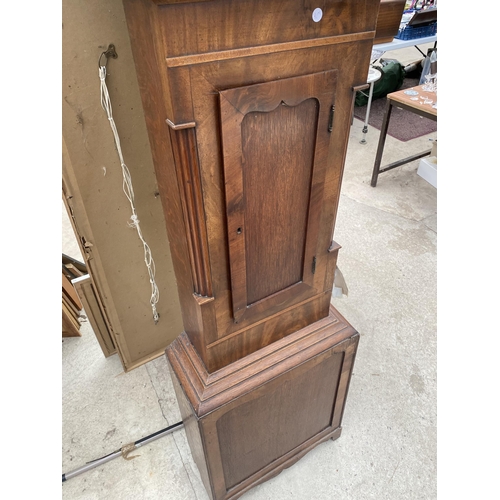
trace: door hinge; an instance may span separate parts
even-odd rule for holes
[[[332,132],[333,127],[333,123],[335,107],[336,106],[332,105],[330,111],[329,121],[328,126],[328,132]]]
[[[314,255],[312,263],[312,274],[315,274],[316,266],[316,258]]]

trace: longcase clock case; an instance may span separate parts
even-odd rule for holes
[[[253,486],[279,473],[323,440],[338,438],[359,335],[330,304],[339,245],[332,239],[356,88],[365,87],[379,4],[377,0],[210,0],[185,2],[181,0],[124,0],[157,179],[163,204],[185,328],[166,353],[192,453],[211,499],[235,499]]]

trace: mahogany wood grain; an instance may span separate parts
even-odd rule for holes
[[[212,289],[210,268],[208,260],[208,250],[203,202],[196,142],[196,136],[194,127],[174,127],[170,129],[170,134],[176,167],[179,189],[184,216],[194,289],[194,293],[203,296],[212,296]]]
[[[211,371],[218,369],[241,358],[240,352],[252,353],[326,316],[328,312],[332,292],[328,291],[319,296],[315,296],[300,303],[293,305],[252,324],[252,326],[232,333],[208,345],[207,351],[211,364]]]
[[[323,16],[320,22],[313,22],[312,13],[318,5],[309,0],[278,1],[260,0],[216,0],[181,4],[164,4],[157,9],[167,56],[174,57],[183,55],[215,53],[231,49],[261,46],[300,40],[321,39],[325,37],[375,31],[379,3],[372,0],[340,0],[322,3]],[[373,39],[374,32],[369,36]]]
[[[233,499],[288,467],[323,440],[338,437],[359,334],[330,305],[336,262],[340,246],[332,242],[356,89],[365,84],[380,0],[338,0],[321,4],[323,16],[319,22],[312,21],[312,12],[318,5],[308,0],[193,0],[124,0],[173,258],[186,330],[166,351],[192,452],[208,492],[213,500]]]
[[[359,335],[332,306],[328,317],[262,349],[255,353],[209,375],[186,335],[182,335],[166,350],[173,379],[183,388],[184,407],[191,409],[188,416],[191,426],[195,420],[199,430],[194,433],[196,441],[201,439],[204,453],[199,452],[200,442],[191,444],[193,438],[188,435],[191,449],[199,450],[192,455],[201,470],[207,470],[212,479],[210,488],[213,499],[235,499],[250,487],[288,466],[305,451],[329,437],[338,437]]]
[[[215,407],[229,403],[234,395],[240,390],[251,391],[260,384],[261,376],[273,378],[284,373],[306,355],[313,356],[351,337],[356,332],[339,313],[330,305],[329,316],[294,333],[270,345],[215,372],[209,373],[184,332],[166,351],[169,360],[173,367],[183,367],[182,372],[189,375],[189,383],[184,390],[197,415],[201,417],[213,411]],[[180,381],[185,383],[188,379],[184,378]]]
[[[332,411],[332,403],[335,399],[337,385],[331,382],[338,380],[343,359],[343,353],[327,356],[319,362],[315,359],[309,361],[292,375],[288,376],[287,383],[283,383],[270,390],[266,387],[254,392],[253,399],[237,406],[233,410],[225,412],[218,420],[216,425],[220,444],[220,450],[226,487],[230,489],[286,454],[330,426]],[[271,432],[256,432],[264,421]]]
[[[374,39],[374,44],[386,43],[392,41],[398,32],[402,17],[406,2],[406,0],[381,0],[380,3],[379,13],[377,18],[375,38]]]
[[[123,2],[139,84],[159,192],[164,212],[174,271],[176,278],[184,327],[185,331],[189,333],[192,341],[202,355],[206,346],[202,332],[210,332],[211,323],[206,324],[202,321],[204,316],[197,301],[193,295],[194,287],[180,192],[176,180],[176,167],[170,139],[170,128],[165,120],[169,119],[173,123],[184,123],[193,121],[185,117],[190,108],[184,106],[174,111],[174,102],[185,101],[185,90],[191,91],[185,83],[184,76],[176,71],[168,75],[162,69],[161,62],[164,58],[163,48],[158,37],[158,25],[156,17],[157,7],[149,0],[132,0]]]
[[[280,23],[289,22],[291,27],[287,32],[266,33],[263,27],[275,14],[264,13],[265,24],[252,25],[252,43],[247,43],[238,35],[240,24],[246,25],[248,16],[257,14],[255,8],[263,2],[213,0],[202,3],[174,4],[166,3],[159,6],[149,0],[124,0],[125,9],[143,101],[176,274],[185,329],[209,370],[214,370],[328,315],[328,303],[323,298],[332,288],[336,254],[329,253],[347,140],[346,130],[351,118],[352,87],[365,83],[378,4],[373,0],[360,4],[343,0],[334,6],[325,6],[323,20],[318,23],[310,22],[311,7],[294,0],[279,12]],[[249,317],[244,314],[235,322],[233,306],[225,191],[222,124],[219,108],[220,95],[224,92],[265,83],[274,84],[285,80],[333,70],[337,70],[337,82],[342,82],[335,93],[335,115],[328,147],[318,149],[324,157],[324,178],[311,184],[311,190],[324,191],[322,196],[311,196],[321,215],[316,224],[317,236],[309,239],[311,246],[305,253],[302,280],[288,287],[281,283],[282,291],[257,300],[261,296],[273,291],[272,285],[254,280]],[[199,184],[194,190],[189,175],[179,176],[182,182],[173,184],[177,172],[186,173],[198,162]],[[175,42],[168,28],[174,20],[179,26],[185,23],[189,26]],[[199,55],[210,59],[184,60],[182,66],[169,66],[172,57],[194,57]],[[195,143],[179,139],[180,130],[189,124]],[[208,31],[205,18],[199,17],[206,8],[217,21]],[[214,300],[208,303],[197,300],[199,291],[211,295]],[[248,50],[247,57],[227,51]],[[188,193],[193,193],[193,203],[189,209]],[[258,257],[250,255],[256,270]],[[316,260],[314,275],[311,270],[313,256]],[[217,342],[228,336],[227,346]],[[307,222],[308,233],[315,226]],[[268,327],[261,322],[270,317]],[[363,15],[351,19],[353,12]],[[295,303],[298,311],[288,309]],[[272,10],[273,2],[264,2]],[[318,299],[309,303],[315,293]],[[314,96],[301,97],[301,102]],[[171,145],[167,137],[175,137]],[[205,270],[210,279],[203,277]],[[234,338],[238,331],[241,339]]]
[[[180,411],[182,420],[184,425],[184,429],[189,443],[191,453],[194,458],[204,486],[208,494],[212,499],[210,478],[205,458],[203,443],[202,439],[201,430],[198,423],[198,419],[193,410],[176,376],[173,376],[172,381]]]
[[[219,148],[213,148],[214,144],[221,145],[222,136],[216,132],[221,129],[220,118],[213,110],[218,106],[217,90],[226,86],[238,88],[237,82],[248,78],[271,81],[281,74],[283,79],[300,71],[306,74],[321,72],[325,60],[335,60],[341,75],[348,75],[352,85],[366,80],[365,70],[356,66],[354,76],[350,74],[349,59],[359,59],[367,48],[353,45],[324,48],[315,58],[306,51],[294,54],[287,64],[279,54],[258,57],[247,61],[226,61],[221,63],[196,66],[191,69],[192,86],[200,90],[193,95],[194,114],[197,125],[198,148],[206,203],[211,209],[207,217],[207,225],[212,269],[219,268],[213,273],[214,293],[217,304],[217,339],[210,339],[210,343],[236,332],[250,332],[254,323],[261,320],[255,317],[250,320],[241,320],[235,325],[232,311],[229,274],[226,270],[229,266],[226,241],[227,229],[224,223],[226,210],[225,200],[220,195],[225,188],[224,179],[219,169],[223,161]],[[320,293],[331,289],[336,257],[328,253],[332,238],[333,219],[339,196],[338,185],[340,181],[349,129],[341,124],[351,120],[353,88],[342,86],[337,89],[335,100],[335,119],[330,141],[335,146],[330,147],[327,154],[322,213],[316,248],[317,261],[314,285]],[[277,309],[268,309],[266,314],[271,316],[288,307],[289,303],[280,305]],[[287,323],[293,319],[291,315],[285,320],[284,328],[289,332],[294,331],[294,326]],[[327,315],[328,307],[327,303],[325,308],[319,310],[315,320]],[[229,346],[226,352],[233,359],[234,351]],[[205,361],[211,366],[211,353]],[[325,269],[331,278],[327,283]],[[303,323],[295,325],[295,330],[301,328]],[[349,54],[345,60],[341,54]],[[280,333],[275,329],[276,339]],[[253,351],[243,351],[247,354]]]
[[[318,110],[318,103],[311,98],[296,106],[287,106],[284,102],[269,113],[255,112],[246,114],[241,125],[244,163],[243,176],[245,202],[245,230],[244,237],[247,259],[246,281],[247,285],[247,306],[302,280],[308,206],[310,193]]]
[[[236,59],[265,54],[272,54],[294,50],[304,49],[364,40],[372,40],[373,32],[364,32],[345,35],[340,35],[315,39],[278,43],[268,45],[225,50],[203,54],[193,54],[184,56],[170,57],[166,57],[167,67],[172,68],[199,64],[230,59]]]
[[[326,154],[331,135],[327,132],[331,107],[335,104],[336,70],[233,89],[220,92],[221,121],[231,277],[232,304],[235,321],[251,317],[258,319],[276,304],[284,305],[286,300],[300,301],[316,292],[312,286],[316,265],[316,245],[324,182]]]

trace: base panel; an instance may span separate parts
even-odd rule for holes
[[[330,438],[337,439],[341,432],[341,422],[358,342],[360,336],[332,306],[327,317],[215,372],[209,374],[185,333],[170,345],[166,352],[191,451],[207,491],[213,500],[236,499],[252,487],[269,479],[293,464],[318,444]]]

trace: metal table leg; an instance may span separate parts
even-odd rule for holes
[[[362,131],[363,136],[361,141],[359,143],[364,145],[367,143],[366,139],[366,135],[368,131],[368,125],[371,106],[375,81],[372,81],[370,84],[368,100],[367,105],[367,109],[364,124]]]
[[[380,166],[384,149],[389,122],[392,109],[392,104],[389,98],[387,101],[386,108],[382,125],[380,133],[379,141],[374,166],[371,181],[371,186],[376,187],[377,182],[380,171]]]
[[[378,146],[371,180],[371,186],[376,187],[379,174],[383,173],[423,157],[427,156],[431,153],[430,149],[420,153],[415,154],[387,165],[380,169],[387,133],[391,114],[393,106],[393,101],[388,97],[385,112],[380,134]],[[407,109],[421,116],[429,116],[425,113],[419,112],[419,111],[400,102],[396,102],[394,105],[403,109]],[[429,117],[431,119],[435,118]]]

